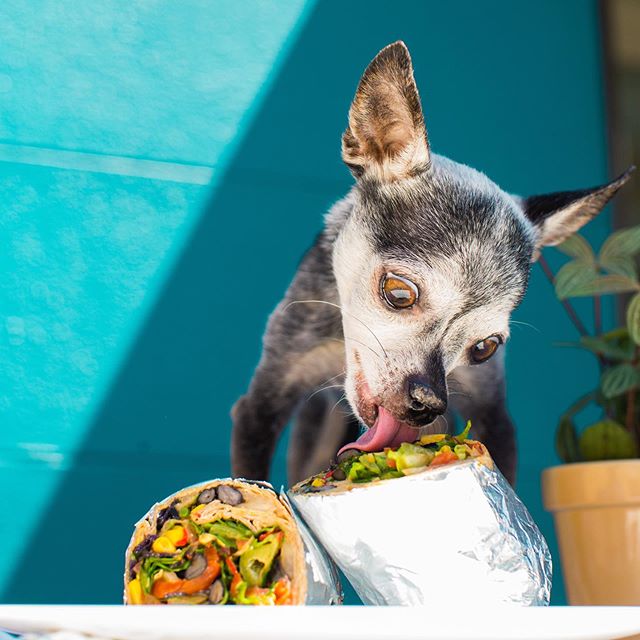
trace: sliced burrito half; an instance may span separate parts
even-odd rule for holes
[[[426,435],[412,443],[406,442],[395,448],[389,448],[376,452],[362,452],[351,450],[352,455],[333,465],[325,472],[311,477],[299,483],[292,488],[292,493],[305,493],[322,492],[330,490],[348,490],[363,484],[421,473],[429,469],[451,465],[472,459],[492,469],[494,464],[486,448],[482,443],[468,438],[471,425],[470,420],[461,434],[455,436],[444,434],[434,434]]]
[[[125,604],[219,604],[274,605],[304,604],[307,590],[306,571],[303,543],[294,518],[287,504],[269,486],[238,480],[215,480],[185,489],[155,505],[137,525],[126,553]]]

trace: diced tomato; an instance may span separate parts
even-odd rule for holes
[[[189,580],[175,580],[171,581],[161,578],[155,581],[152,588],[152,595],[160,599],[175,593],[181,593],[189,595],[208,588],[219,575],[221,570],[219,557],[216,548],[212,546],[206,549],[205,553],[205,557],[207,561],[207,566],[201,575]]]
[[[386,462],[388,467],[395,469],[397,468],[397,464],[395,460],[388,457]]]
[[[429,466],[434,467],[438,466],[445,465],[458,460],[457,456],[454,452],[450,451],[447,451],[437,454]]]
[[[244,539],[239,537],[236,541],[237,552],[232,555],[241,555],[248,547],[252,543],[252,538]]]
[[[291,605],[291,586],[290,579],[286,576],[276,582],[274,586],[274,592],[276,597],[275,604],[278,605]]]

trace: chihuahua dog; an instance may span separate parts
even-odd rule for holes
[[[263,352],[247,393],[233,406],[232,463],[234,476],[266,480],[277,437],[295,413],[288,455],[289,481],[295,482],[326,467],[338,450],[375,451],[416,440],[422,432],[447,430],[437,419],[452,412],[473,422],[474,437],[485,443],[503,474],[513,483],[516,469],[515,431],[505,405],[504,345],[509,335],[509,316],[525,295],[531,264],[544,246],[558,245],[597,215],[628,178],[630,170],[609,184],[594,188],[518,198],[504,191],[482,173],[431,152],[409,52],[401,41],[382,49],[363,74],[349,112],[348,126],[342,138],[342,157],[356,179],[354,187],[326,215],[325,226],[304,257],[284,297],[270,317],[263,341]]]

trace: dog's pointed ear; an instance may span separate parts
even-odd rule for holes
[[[533,258],[534,262],[539,257],[540,249],[545,246],[553,246],[561,243],[596,216],[621,187],[627,182],[635,168],[631,166],[620,176],[608,184],[588,189],[553,193],[528,197],[519,199],[526,215],[536,228],[537,233]]]
[[[413,69],[409,52],[404,42],[398,41],[383,48],[368,66],[361,79],[349,112],[349,124],[342,138],[342,158],[357,178],[367,175],[388,182],[414,175],[427,169],[429,165],[429,148],[420,99],[413,75]]]

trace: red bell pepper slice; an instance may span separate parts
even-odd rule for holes
[[[201,575],[189,580],[168,581],[162,578],[154,582],[152,589],[152,595],[160,599],[176,593],[180,593],[189,595],[208,588],[220,574],[221,568],[218,554],[214,546],[206,548],[205,555],[207,566]]]
[[[459,460],[456,454],[452,452],[445,451],[436,455],[432,462],[430,463],[429,467],[434,467],[448,464],[455,461]]]

